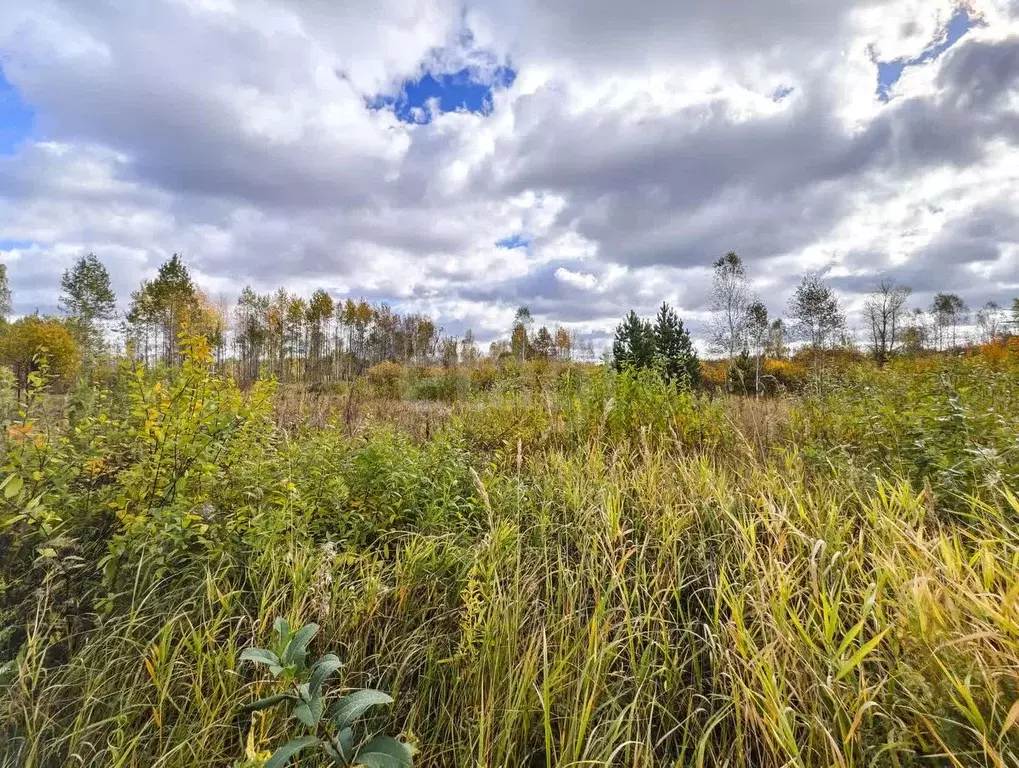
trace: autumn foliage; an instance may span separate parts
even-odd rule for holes
[[[65,387],[72,381],[80,361],[79,352],[67,327],[62,321],[30,315],[0,327],[0,361],[13,370],[19,389],[27,387],[29,373],[43,366],[59,387]]]

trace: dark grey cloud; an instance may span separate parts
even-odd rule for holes
[[[1011,38],[999,41],[971,41],[955,50],[946,60],[939,71],[937,79],[940,86],[945,89],[945,100],[949,101],[954,109],[960,111],[970,110],[978,114],[985,114],[989,110],[997,110],[1005,106],[1009,94],[1014,93],[1019,83],[1019,38]]]
[[[1019,38],[994,44],[966,42],[950,55],[938,78],[939,94],[896,101],[860,131],[844,126],[834,114],[837,105],[822,80],[815,80],[791,108],[748,120],[736,120],[733,105],[721,100],[634,122],[626,111],[569,115],[553,89],[516,102],[527,132],[513,136],[512,156],[497,159],[503,169],[502,188],[509,192],[538,187],[565,196],[569,201],[560,221],[603,245],[608,257],[629,264],[694,265],[732,248],[767,258],[802,248],[830,231],[853,210],[852,189],[876,175],[909,178],[947,165],[962,167],[981,161],[992,142],[1019,143],[1019,115],[1005,106],[1015,90],[1019,59]],[[478,171],[479,187],[498,172],[493,162]],[[994,78],[976,75],[990,69]]]

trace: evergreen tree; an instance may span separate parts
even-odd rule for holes
[[[628,316],[617,328],[613,345],[614,365],[618,371],[628,366],[639,369],[649,367],[653,364],[655,356],[655,338],[653,329],[650,323],[638,317],[632,309]]]
[[[532,352],[533,356],[539,359],[549,359],[552,355],[554,342],[551,334],[546,326],[543,326],[536,332],[532,346]]]
[[[144,281],[138,291],[132,294],[132,304],[128,314],[128,320],[136,329],[136,334],[143,333],[147,350],[150,330],[155,337],[156,352],[164,362],[175,364],[180,356],[177,350],[178,337],[185,325],[195,314],[198,308],[198,294],[186,266],[178,254],[174,254],[171,259],[161,265],[154,280]]]
[[[101,324],[116,318],[116,297],[111,285],[110,276],[105,266],[92,252],[78,259],[72,267],[64,272],[61,281],[60,307],[72,320],[71,326],[79,344],[85,352],[97,352],[103,346],[103,330]]]
[[[689,334],[675,312],[668,304],[664,302],[659,310],[653,330],[656,357],[663,367],[667,379],[682,386],[695,387],[699,380],[699,362]]]

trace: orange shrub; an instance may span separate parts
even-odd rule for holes
[[[971,356],[979,356],[998,367],[1019,360],[1019,337],[1008,338],[972,347],[966,353]]]
[[[728,362],[721,360],[702,360],[700,363],[700,378],[702,386],[708,389],[716,388],[721,389],[725,388],[728,366]]]
[[[769,360],[764,361],[762,368],[762,377],[764,381],[764,387],[767,392],[773,392],[782,390],[795,391],[801,390],[807,380],[808,370],[804,365],[796,361],[782,360]]]

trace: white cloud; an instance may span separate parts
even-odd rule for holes
[[[595,288],[598,284],[598,280],[594,275],[586,273],[573,271],[563,267],[558,267],[554,274],[557,279],[566,284],[585,291],[589,291]]]
[[[559,3],[432,0],[333,3],[329,0],[156,0],[142,5],[71,0],[9,0],[0,21],[3,73],[36,112],[33,133],[9,156],[0,156],[0,235],[19,308],[53,310],[61,271],[75,256],[92,249],[110,264],[122,298],[164,259],[179,250],[211,291],[231,293],[250,282],[263,291],[280,284],[309,293],[315,286],[437,314],[442,325],[493,334],[509,323],[514,305],[528,302],[541,322],[565,322],[592,333],[609,329],[631,306],[649,315],[664,298],[677,303],[695,327],[704,319],[707,265],[726,249],[742,253],[774,313],[802,271],[828,265],[850,304],[881,273],[916,282],[918,298],[937,286],[965,294],[974,303],[1016,291],[1019,187],[1019,20],[1008,0],[970,0],[970,14],[983,22],[935,62],[905,69],[888,104],[877,100],[877,61],[915,57],[935,42],[958,5],[954,0],[662,1],[564,0]],[[471,68],[485,79],[508,60],[518,73],[513,86],[494,92],[492,114],[436,113],[429,124],[403,124],[388,110],[368,110],[365,100],[423,72]],[[501,249],[495,243],[519,235],[527,248]]]

